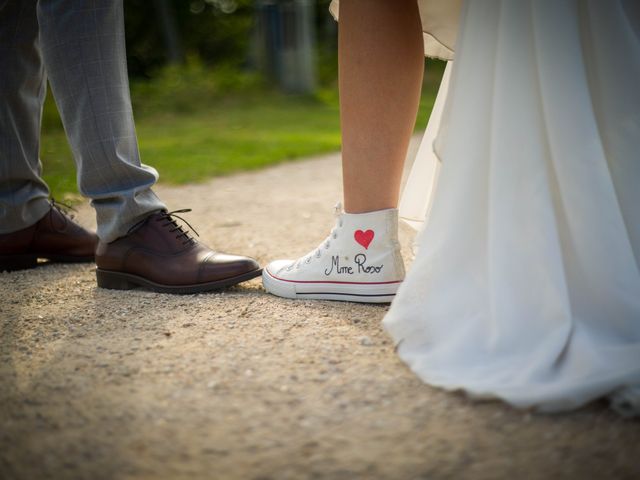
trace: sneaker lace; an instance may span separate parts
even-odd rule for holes
[[[331,247],[331,240],[334,240],[338,238],[338,229],[342,227],[343,222],[340,216],[343,212],[342,205],[339,201],[334,208],[334,214],[336,218],[336,224],[329,234],[319,246],[297,260],[287,268],[288,272],[294,268],[298,269],[303,263],[308,264],[312,261],[313,258],[321,258],[323,253]]]

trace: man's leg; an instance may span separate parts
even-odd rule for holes
[[[40,54],[36,10],[36,0],[0,0],[0,270],[16,270],[35,267],[40,257],[56,262],[82,262],[93,261],[97,239],[95,234],[84,229],[63,214],[59,208],[54,208],[48,201],[49,190],[41,177],[41,164],[39,160],[39,134],[45,90],[46,78]]]
[[[78,168],[79,190],[91,199],[97,213],[98,235],[103,242],[109,242],[126,235],[131,226],[155,211],[164,210],[165,206],[150,189],[159,177],[155,169],[141,164],[139,154],[130,99],[125,50],[123,8],[121,0],[39,0],[38,8],[41,48],[49,79]]]
[[[41,178],[41,164],[39,160],[39,134],[43,104],[46,88],[46,79],[38,44],[38,30],[35,0],[0,0],[0,234],[7,234],[30,227],[43,217],[50,209],[48,200],[49,190]]]
[[[262,272],[254,259],[215,252],[198,242],[178,225],[179,218],[166,212],[165,207],[150,189],[159,176],[155,170],[140,163],[129,92],[125,54],[123,8],[121,0],[39,0],[38,13],[43,57],[53,91],[78,167],[79,186],[82,193],[91,198],[97,213],[99,242],[96,251],[98,286],[117,289],[144,287],[166,293],[194,293],[226,287],[258,276]]]

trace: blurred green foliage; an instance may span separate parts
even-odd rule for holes
[[[167,0],[170,11],[174,19],[181,45],[187,55],[196,56],[207,64],[224,63],[231,63],[238,66],[246,62],[253,23],[254,0]],[[125,26],[129,72],[132,77],[152,77],[156,71],[167,63],[167,53],[156,8],[150,0],[124,0]]]
[[[136,123],[142,161],[159,169],[161,182],[183,183],[204,181],[212,176],[256,168],[309,155],[338,150],[340,146],[339,113],[336,105],[330,105],[313,98],[298,98],[274,93],[269,95],[249,94],[222,98],[217,102],[191,108],[189,112],[168,110],[138,117]],[[45,179],[56,196],[60,197],[75,190],[75,170],[64,133],[60,130],[52,130],[43,135],[41,152]]]
[[[153,3],[140,0],[125,0],[125,7],[131,91],[142,161],[158,168],[162,182],[179,183],[202,181],[212,176],[261,167],[279,162],[340,149],[340,134],[337,80],[337,56],[334,23],[327,11],[329,0],[317,1],[317,29],[319,41],[316,47],[318,89],[312,96],[283,95],[251,68],[249,47],[253,17],[253,0],[170,0],[186,56],[183,64],[167,65],[163,40],[153,9]],[[53,99],[48,95],[43,116],[41,150],[45,178],[54,195],[61,198],[76,190],[75,168]],[[444,63],[428,61],[417,127],[423,129],[432,106]]]
[[[243,69],[252,69],[255,61],[251,47],[255,16],[256,0],[165,0],[169,7],[185,57],[197,57],[204,65],[213,65],[224,64]],[[167,52],[157,8],[154,3],[147,0],[124,0],[126,41],[127,45],[129,74],[133,77],[153,78],[160,68],[167,64]],[[320,69],[325,69],[327,57],[335,56],[336,32],[334,22],[327,10],[331,0],[317,0],[313,3],[315,7],[316,47],[320,61]]]
[[[168,65],[157,72],[151,81],[133,81],[131,85],[132,102],[137,116],[142,116],[160,112],[187,113],[196,111],[205,106],[212,105],[215,101],[223,96],[232,96],[245,93],[262,91],[268,89],[265,80],[256,72],[250,72],[236,68],[229,64],[222,64],[211,67],[205,66],[199,58],[193,56],[188,58],[184,65]]]
[[[142,161],[156,167],[160,173],[160,182],[183,183],[204,181],[212,176],[261,167],[306,156],[340,150],[340,134],[338,93],[336,88],[324,87],[312,96],[284,95],[268,88],[258,79],[230,69],[211,70],[196,62],[184,67],[169,67],[153,81],[132,81],[132,94]],[[41,152],[45,178],[55,196],[61,198],[76,190],[75,167],[53,102],[49,96],[45,106]],[[434,102],[442,70],[442,62],[429,62],[427,69],[416,129],[423,130]],[[183,84],[172,79],[177,77],[190,79]]]

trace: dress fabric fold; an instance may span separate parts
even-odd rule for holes
[[[452,60],[454,52],[462,0],[418,0],[418,4],[422,25],[425,56],[445,60]],[[339,0],[332,0],[329,9],[334,18],[338,21],[339,15]]]
[[[421,379],[430,384],[484,398],[499,398],[517,407],[553,411],[573,409],[599,397],[612,396],[620,412],[640,415],[640,1],[485,0],[464,2],[447,31],[459,32],[451,44],[456,58],[447,67],[432,116],[403,194],[399,212],[414,225],[426,220],[417,240],[417,256],[383,324],[398,345],[398,354]]]

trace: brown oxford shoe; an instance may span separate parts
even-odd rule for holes
[[[159,212],[150,215],[132,229],[131,233],[110,243],[100,242],[96,252],[97,276],[98,287],[126,290],[141,287],[163,293],[189,294],[225,288],[261,275],[260,265],[252,258],[219,253],[196,241],[176,220],[181,218],[174,214],[190,211],[180,210],[173,212]]]
[[[0,271],[6,270],[11,271],[37,267],[38,258],[46,259],[51,262],[68,263],[94,261],[94,254],[98,240],[96,235],[80,226],[62,211],[61,207],[55,201],[51,201],[51,207],[48,213],[35,224],[27,228],[7,234],[0,234]]]

